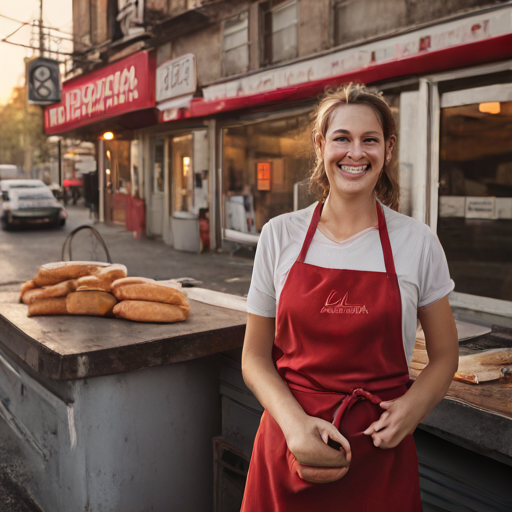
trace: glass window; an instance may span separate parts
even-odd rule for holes
[[[223,72],[225,76],[246,72],[249,68],[249,47],[248,42],[249,38],[248,27],[248,12],[244,11],[237,16],[224,22],[223,39]]]
[[[165,143],[165,139],[161,138],[155,139],[154,148],[154,154],[153,177],[153,193],[164,193],[164,163]]]
[[[298,56],[297,41],[297,28],[298,22],[297,5],[296,1],[290,2],[283,4],[274,0],[273,2],[268,2],[262,5],[264,8],[262,13],[263,19],[263,64],[268,64],[292,59]]]
[[[456,292],[512,301],[512,102],[499,102],[479,103],[442,109],[441,118],[440,169],[438,228],[437,232],[446,253],[451,274],[456,284]]]
[[[303,192],[308,189],[304,181],[308,177],[312,161],[312,148],[310,138],[310,126],[309,115],[302,115],[223,129],[223,182],[224,204],[224,228],[248,234],[259,234],[264,224],[274,217],[283,213],[293,211],[295,197],[295,207],[302,208],[312,203],[315,199]]]
[[[179,211],[184,212],[191,212],[194,205],[194,179],[193,156],[193,134],[188,134],[183,136],[173,138],[171,150],[172,168],[172,195],[173,199],[171,205],[172,213]]]

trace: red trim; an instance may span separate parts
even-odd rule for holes
[[[435,51],[428,51],[408,57],[397,59],[326,79],[249,96],[236,97],[206,102],[203,98],[193,98],[189,109],[184,109],[184,117],[204,117],[222,112],[237,110],[273,103],[290,102],[316,96],[324,91],[327,86],[335,86],[345,82],[358,81],[368,84],[384,80],[408,76],[442,71],[512,58],[512,33],[479,41]]]

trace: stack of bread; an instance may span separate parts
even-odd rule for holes
[[[28,305],[28,316],[47,315],[75,315],[114,316],[134,321],[172,323],[186,320],[190,313],[190,306],[185,295],[180,291],[181,285],[175,281],[158,282],[152,279],[137,277],[127,277],[127,269],[124,265],[93,262],[58,262],[41,266],[36,277],[22,285],[20,301]]]
[[[112,311],[118,299],[111,293],[111,285],[115,280],[126,277],[127,269],[124,265],[93,262],[57,262],[41,266],[37,275],[34,279],[23,284],[21,292],[21,301],[29,306],[28,316],[47,315],[61,315],[65,314],[78,315],[112,316]]]
[[[180,290],[181,284],[172,281],[158,282],[152,279],[137,277],[128,277],[119,279],[112,283],[112,292],[119,302],[114,306],[113,313],[117,317],[140,322],[157,322],[172,323],[186,320],[190,313],[190,306],[185,295]]]

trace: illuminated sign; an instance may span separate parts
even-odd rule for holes
[[[271,162],[257,162],[257,191],[270,191],[271,171]]]

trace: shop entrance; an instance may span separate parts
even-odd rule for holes
[[[125,225],[126,221],[126,214],[127,198],[131,193],[130,147],[130,141],[116,141],[105,141],[104,149],[105,151],[105,187],[106,191],[105,198],[105,223]]]
[[[163,236],[163,223],[165,195],[165,186],[167,170],[166,163],[166,149],[167,139],[163,138],[155,138],[153,145],[153,159],[151,167],[150,185],[151,189],[149,213],[149,230],[152,236]]]

